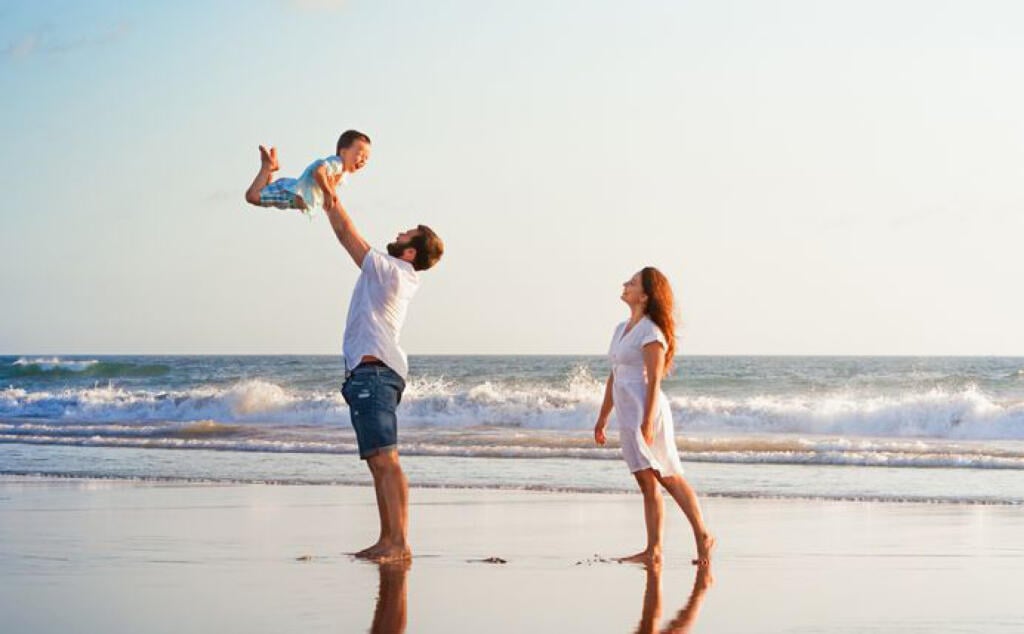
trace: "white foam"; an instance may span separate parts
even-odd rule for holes
[[[676,396],[670,399],[677,432],[697,431],[718,433],[793,434],[964,439],[1024,439],[1024,401],[997,398],[971,385],[958,391],[936,389],[887,395],[837,392],[796,396],[758,395],[742,398],[703,396]],[[53,390],[0,389],[0,418],[37,418],[96,423],[162,421],[183,422],[204,420],[291,425],[348,425],[348,410],[339,392],[296,391],[262,379],[249,379],[229,385],[209,385],[178,391],[135,390],[113,385]],[[560,383],[546,384],[481,382],[464,386],[440,377],[413,378],[407,389],[399,412],[404,428],[462,429],[482,425],[527,429],[585,430],[591,428],[601,405],[603,385],[584,371],[578,371]]]
[[[51,371],[58,368],[76,372],[85,370],[99,362],[96,360],[65,360],[58,357],[38,358],[28,358],[22,357],[10,364],[14,366],[29,367],[34,366],[44,371]]]

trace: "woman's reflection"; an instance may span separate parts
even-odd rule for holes
[[[379,592],[372,624],[370,630],[370,634],[400,634],[405,632],[407,617],[407,580],[408,572],[411,567],[411,561],[407,559],[399,561],[378,564],[379,572]]]
[[[714,583],[710,566],[698,566],[694,583],[688,600],[668,625],[661,632],[665,634],[684,634],[690,631],[696,620],[707,590]],[[657,634],[661,613],[661,562],[655,562],[646,566],[646,582],[641,620],[637,628],[637,634]]]

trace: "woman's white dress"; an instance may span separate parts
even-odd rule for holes
[[[619,430],[622,454],[631,472],[652,468],[664,476],[681,475],[683,470],[675,443],[673,422],[669,403],[665,394],[659,390],[654,418],[654,442],[649,446],[645,441],[640,429],[643,418],[647,387],[646,374],[643,357],[643,348],[646,344],[657,341],[666,349],[666,340],[661,329],[645,315],[630,331],[625,332],[628,322],[624,322],[616,328],[609,351],[613,383],[612,391],[615,416]]]

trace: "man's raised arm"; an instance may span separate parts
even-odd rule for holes
[[[339,241],[349,254],[357,266],[361,268],[365,257],[370,250],[370,246],[357,230],[352,220],[339,200],[335,205],[325,210],[329,219],[332,228]]]

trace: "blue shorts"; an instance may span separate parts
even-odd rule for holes
[[[265,186],[260,192],[260,206],[267,207],[275,207],[281,209],[297,209],[304,210],[305,206],[299,196],[295,192],[297,180],[292,178],[280,178]]]
[[[349,372],[341,390],[343,396],[350,409],[350,418],[356,434],[360,457],[364,460],[382,451],[397,449],[397,421],[396,410],[405,388],[405,380],[385,364],[362,364]]]

